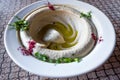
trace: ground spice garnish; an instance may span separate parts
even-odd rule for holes
[[[99,44],[101,41],[102,43],[103,39],[101,35],[99,38],[96,37],[94,33],[91,34],[93,41],[94,39],[97,43],[97,39]]]
[[[22,47],[19,47],[18,50],[20,50],[23,55],[31,55],[31,53],[29,52],[30,51]]]
[[[48,2],[47,5],[49,8],[49,9],[54,11],[55,9],[53,5],[48,1],[46,2]]]
[[[93,32],[91,35],[93,40],[97,41],[97,38],[95,34]]]
[[[20,47],[17,49],[21,51],[23,55],[32,55],[33,49],[35,46],[36,42],[34,41],[30,41],[28,42],[29,48],[28,49],[22,48],[24,47]]]
[[[35,47],[36,42],[34,41],[30,41],[28,42],[29,46],[29,49],[28,50],[31,54],[33,51],[34,46]]]
[[[98,43],[102,42],[103,40],[102,36],[100,36],[99,40],[98,38]]]

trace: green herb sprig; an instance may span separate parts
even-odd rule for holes
[[[14,29],[19,30],[24,30],[22,31],[30,29],[28,28],[29,24],[26,20],[22,19],[17,16],[15,17],[19,20],[17,22],[16,20],[13,24],[9,24],[11,27],[12,25]]]
[[[64,58],[66,57],[55,59],[51,59],[47,56],[43,54],[41,54],[38,52],[36,52],[34,56],[38,59],[45,62],[54,63],[58,63],[56,64],[63,63],[67,63],[76,62],[80,62],[81,60],[81,58],[66,58],[68,57]]]
[[[84,17],[88,19],[91,19],[92,15],[91,16],[91,11],[86,14],[82,12],[80,14],[80,18]]]

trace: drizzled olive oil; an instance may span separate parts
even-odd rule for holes
[[[44,33],[49,29],[54,29],[60,33],[64,39],[66,41],[63,43],[55,43],[51,42],[47,48],[49,49],[56,50],[62,50],[66,48],[69,48],[77,44],[77,40],[76,42],[75,40],[78,34],[78,31],[76,30],[72,30],[74,29],[70,26],[72,25],[67,24],[67,25],[62,24],[64,23],[57,22],[53,22],[55,23],[45,25],[43,29],[41,30],[43,34]]]

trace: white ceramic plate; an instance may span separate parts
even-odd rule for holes
[[[82,61],[78,63],[76,62],[64,64],[57,64],[57,65],[50,63],[43,62],[36,59],[31,56],[25,56],[19,51],[16,49],[21,46],[20,45],[18,41],[16,36],[16,32],[14,29],[12,30],[11,31],[10,26],[7,26],[6,31],[5,29],[4,42],[5,46],[7,51],[9,55],[16,64],[17,64],[24,69],[32,73],[37,74],[42,76],[53,77],[68,77],[72,76],[79,75],[83,74],[95,69],[102,64],[109,58],[112,53],[115,46],[116,39],[115,38],[115,32],[113,27],[110,21],[109,20],[101,11],[94,7],[86,3],[80,1],[72,0],[48,0],[53,4],[66,4],[74,6],[81,11],[88,12],[88,11],[92,11],[92,19],[97,28],[99,37],[102,36],[104,40],[103,42],[97,44],[95,48],[85,57],[84,57]],[[32,11],[32,10],[44,5],[45,5],[45,1],[38,1],[24,8],[18,12],[15,16],[20,16],[18,17],[22,18],[27,14]],[[10,24],[14,22],[16,20],[15,17],[13,17],[8,24]]]

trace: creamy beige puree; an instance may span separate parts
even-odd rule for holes
[[[20,34],[21,40],[24,46],[27,48],[29,47],[28,45],[28,41],[33,40],[37,42],[37,43],[34,48],[32,54],[34,54],[37,52],[41,53],[39,54],[44,54],[48,56],[52,59],[56,59],[64,57],[82,57],[89,53],[93,48],[95,44],[95,41],[93,40],[91,35],[92,33],[97,34],[95,28],[88,23],[85,18],[80,18],[80,15],[73,9],[69,7],[60,5],[62,6],[56,6],[56,10],[54,11],[48,9],[48,7],[46,7],[40,8],[34,11],[25,18],[26,20],[30,22],[29,31],[20,31]],[[67,28],[59,30],[60,27],[55,28],[57,27],[53,26],[58,24],[61,25],[63,25]],[[56,49],[53,47],[57,46],[57,48]],[[65,35],[67,36],[64,36]]]

